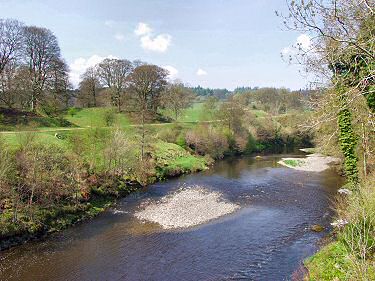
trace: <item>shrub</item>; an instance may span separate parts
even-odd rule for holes
[[[105,170],[107,174],[119,176],[129,175],[135,168],[137,164],[139,157],[139,152],[136,148],[136,143],[128,137],[127,137],[125,133],[119,130],[115,130],[112,134],[111,137],[104,150]]]
[[[114,110],[110,109],[105,111],[103,117],[105,125],[109,127],[113,125],[115,121],[116,115]]]
[[[250,133],[249,133],[245,149],[245,153],[249,154],[255,152],[256,152],[257,148],[256,145],[256,141],[252,134]]]
[[[209,155],[215,159],[219,159],[223,157],[225,152],[229,150],[229,146],[227,138],[224,133],[217,129],[211,126],[205,125],[200,125],[186,133],[186,142],[189,147],[193,149],[197,153],[201,155]]]
[[[67,114],[71,116],[72,117],[78,113],[79,111],[79,109],[75,107],[72,107],[68,109]]]

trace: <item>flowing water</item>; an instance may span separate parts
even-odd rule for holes
[[[287,155],[264,156],[261,160],[249,157],[229,159],[217,162],[209,171],[189,175],[152,185],[120,201],[115,208],[104,213],[93,220],[53,235],[42,241],[32,242],[0,253],[0,280],[135,280],[265,280],[269,281],[290,280],[292,273],[300,266],[302,261],[317,250],[317,241],[327,233],[328,229],[321,233],[312,232],[309,228],[312,224],[320,224],[328,227],[332,215],[330,207],[334,195],[342,182],[341,178],[333,171],[329,170],[319,173],[298,171],[280,166],[276,162]],[[183,186],[194,186],[198,185],[210,190],[221,192],[226,200],[239,204],[241,208],[236,212],[199,226],[182,230],[163,230],[157,225],[138,221],[133,215],[143,201],[153,200],[174,192]]]

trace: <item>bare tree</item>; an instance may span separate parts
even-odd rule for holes
[[[131,62],[127,60],[121,59],[106,59],[98,65],[98,71],[102,84],[109,88],[111,91],[111,96],[112,104],[117,107],[119,112],[121,111],[122,96],[125,90],[127,82],[127,78],[132,71],[133,67]]]
[[[13,61],[19,56],[22,49],[23,43],[23,24],[16,20],[10,19],[0,19],[0,74],[2,73],[7,65],[8,64]]]
[[[17,70],[17,65],[15,61],[10,61],[5,67],[0,75],[0,102],[9,108],[13,108],[17,101],[17,96],[15,93],[15,89]]]
[[[28,69],[31,86],[30,97],[30,106],[32,111],[36,110],[37,103],[43,94],[47,84],[47,80],[52,78],[56,61],[60,59],[60,50],[56,36],[48,29],[34,26],[25,27],[24,33],[25,47],[25,59]]]
[[[69,103],[69,99],[71,98],[70,91],[71,86],[69,82],[69,77],[68,75],[69,71],[68,66],[65,61],[57,57],[52,64],[51,71],[51,77],[48,81],[49,94],[57,110],[58,107],[67,108]]]
[[[83,104],[85,104],[89,107],[91,106],[96,107],[97,105],[97,98],[98,92],[100,88],[100,85],[98,69],[96,66],[88,68],[82,76],[82,80],[79,85],[79,92],[80,90],[79,98]]]
[[[170,83],[166,88],[164,95],[163,93],[163,98],[162,102],[165,107],[172,110],[174,115],[176,121],[182,110],[190,106],[196,96],[191,89],[185,87],[183,83],[179,81],[175,81],[174,83]]]
[[[233,97],[229,97],[227,101],[222,103],[220,106],[217,114],[219,119],[224,120],[228,126],[228,129],[231,130],[236,133],[240,132],[240,131],[242,127],[242,118],[244,114],[244,109],[240,103],[236,101]]]
[[[0,102],[1,102],[8,107],[13,107],[16,102],[16,97],[14,93],[14,77],[16,73],[17,67],[17,61],[21,53],[23,45],[23,24],[16,20],[10,19],[0,19]]]
[[[142,65],[134,69],[129,78],[129,85],[128,89],[136,112],[142,126],[141,147],[141,159],[144,160],[145,134],[145,124],[148,119],[154,117],[160,104],[160,97],[164,90],[167,84],[167,80],[166,79],[168,74],[166,70],[155,65]]]

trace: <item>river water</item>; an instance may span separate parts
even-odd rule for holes
[[[181,177],[152,185],[120,201],[116,207],[100,215],[92,221],[78,225],[62,232],[54,234],[42,241],[32,242],[0,253],[0,280],[39,280],[135,280],[260,280],[264,281],[290,280],[292,273],[300,266],[303,259],[313,254],[317,249],[317,243],[327,232],[317,233],[310,231],[309,227],[313,224],[320,224],[328,227],[332,215],[330,206],[334,195],[342,183],[342,179],[333,171],[329,170],[319,173],[298,171],[277,165],[278,160],[289,155],[266,156],[259,160],[252,157],[235,158],[219,161],[208,171]],[[153,200],[174,192],[183,186],[199,185],[213,191],[221,192],[226,200],[239,204],[241,208],[234,213],[220,218],[203,225],[183,230],[163,230],[155,224],[139,222],[133,215],[143,201]]]

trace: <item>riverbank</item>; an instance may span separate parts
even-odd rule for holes
[[[329,242],[324,246],[314,255],[306,260],[305,264],[308,270],[308,278],[312,281],[328,281],[333,280],[354,281],[364,281],[375,280],[375,174],[370,174],[365,181],[359,183],[358,190],[348,193],[348,189],[340,189],[336,199],[335,208],[336,214],[334,220],[331,224],[333,228]]]
[[[22,244],[28,241],[42,238],[52,233],[60,231],[78,223],[91,219],[115,204],[119,199],[124,197],[135,191],[139,190],[143,185],[131,178],[97,172],[90,174],[80,175],[82,181],[75,183],[76,186],[68,185],[64,188],[73,188],[78,191],[72,194],[77,199],[71,200],[62,200],[57,203],[39,206],[34,204],[34,206],[26,205],[22,206],[22,209],[10,200],[6,201],[4,205],[0,205],[0,251],[12,247]],[[153,147],[151,155],[154,166],[151,171],[147,171],[147,177],[144,181],[148,184],[189,173],[193,173],[207,169],[212,162],[200,156],[193,155],[178,145],[158,141]],[[64,157],[64,152],[59,152],[55,157],[61,161]],[[55,188],[60,183],[51,181],[53,185],[51,188]],[[65,175],[71,171],[62,171]]]
[[[331,196],[341,178],[333,170],[322,173],[312,173],[307,177],[301,177],[305,172],[290,172],[275,163],[285,156],[279,155],[266,155],[258,159],[253,156],[230,157],[216,162],[209,170],[159,182],[118,201],[115,206],[93,220],[53,235],[40,242],[32,242],[1,253],[0,276],[7,276],[4,281],[29,280],[72,280],[78,278],[85,280],[101,279],[130,280],[148,279],[163,280],[175,280],[175,275],[185,280],[227,279],[240,277],[247,280],[271,280],[288,279],[301,261],[316,250],[316,243],[327,231],[317,233],[309,230],[308,225],[321,224],[326,229],[330,226],[328,217],[321,219],[328,210]],[[218,194],[217,201],[239,205],[240,209],[196,226],[164,229],[155,223],[143,222],[134,216],[137,212],[178,193],[185,189],[198,189],[202,187],[208,192],[204,195],[198,194],[206,202],[211,201],[211,193]],[[187,198],[186,193],[178,199]],[[19,261],[22,261],[22,267],[18,267]],[[41,272],[39,268],[48,268]]]
[[[325,156],[321,154],[315,153],[311,154],[307,154],[306,158],[282,158],[278,163],[289,168],[291,168],[297,170],[312,172],[321,172],[328,169],[330,166],[330,164],[336,164],[336,165],[340,163],[340,159],[333,157],[329,156]]]

